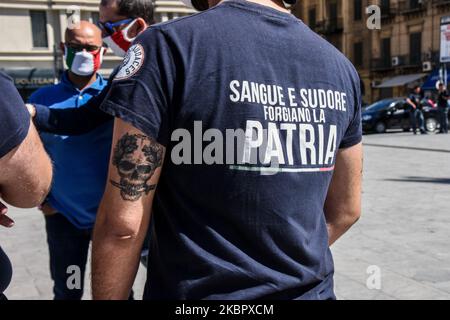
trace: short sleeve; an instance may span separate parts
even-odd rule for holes
[[[22,143],[22,142],[26,137],[28,133],[30,122],[30,117],[28,112],[25,107],[22,99],[14,85],[12,79],[3,73],[0,72],[0,90],[1,94],[0,99],[0,158],[6,155],[13,149]]]
[[[101,107],[103,111],[132,125],[162,145],[167,146],[169,138],[169,114],[173,97],[175,78],[175,64],[171,47],[162,31],[155,27],[151,27],[138,37],[128,52],[112,83],[111,89]]]
[[[356,76],[356,79],[353,80],[354,84],[353,85],[354,91],[353,95],[354,105],[352,118],[343,138],[340,145],[340,149],[348,148],[360,143],[362,140],[362,123],[361,119],[362,95],[360,87],[360,81],[359,76]]]

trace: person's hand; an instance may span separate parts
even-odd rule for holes
[[[32,119],[33,118],[36,116],[36,108],[33,106],[35,105],[29,104],[28,103],[26,104],[25,105]]]
[[[48,202],[45,202],[38,207],[38,208],[44,215],[45,216],[50,217],[48,216],[52,216],[58,213],[58,211],[54,209],[54,208],[50,206]]]
[[[10,228],[13,226],[14,226],[14,221],[6,215],[8,211],[7,207],[1,202],[0,203],[0,225],[5,227]]]

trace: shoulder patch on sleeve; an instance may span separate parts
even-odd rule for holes
[[[143,65],[145,58],[145,51],[142,45],[136,44],[129,49],[125,57],[119,70],[114,79],[115,80],[123,80],[131,77],[138,72]]]

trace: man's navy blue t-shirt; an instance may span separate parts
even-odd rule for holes
[[[128,53],[102,108],[107,112],[131,124],[166,147],[166,156],[154,202],[147,286],[144,298],[151,299],[334,299],[333,284],[333,262],[329,248],[324,206],[338,150],[361,143],[360,98],[359,77],[350,62],[337,50],[292,15],[264,6],[240,0],[230,0],[202,13],[153,26],[139,37]]]
[[[22,142],[28,133],[30,122],[30,116],[24,105],[24,103],[13,83],[12,79],[4,73],[0,72],[0,91],[1,95],[0,102],[0,158],[8,153]]]
[[[17,91],[11,78],[0,71],[0,154],[0,158],[3,157],[16,147],[21,144],[26,137],[28,133],[30,122],[30,117],[28,112],[25,107],[22,99]],[[11,280],[12,273],[10,261],[0,247],[0,295],[6,288]]]

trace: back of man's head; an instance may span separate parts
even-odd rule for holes
[[[153,0],[101,0],[101,6],[116,5],[118,10],[117,14],[131,18],[141,18],[145,20],[148,25],[153,24],[154,6]]]

